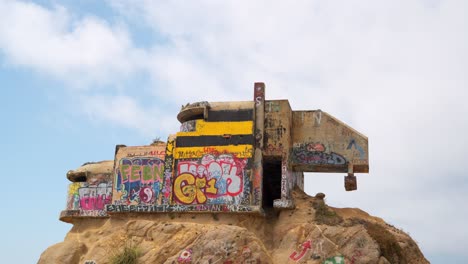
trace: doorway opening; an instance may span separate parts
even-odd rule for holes
[[[264,157],[263,164],[263,189],[262,200],[263,208],[273,208],[273,201],[281,198],[281,164],[282,162],[281,157]]]

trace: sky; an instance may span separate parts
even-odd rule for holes
[[[26,1],[0,0],[0,115],[2,119],[0,163],[4,180],[2,211],[0,251],[3,263],[35,263],[46,248],[63,240],[71,225],[58,221],[59,212],[65,208],[68,182],[66,172],[86,162],[113,159],[115,144],[144,145],[178,131],[180,123],[175,118],[181,106],[189,102],[253,100],[253,82],[266,82],[266,99],[289,99],[293,110],[322,109],[369,137],[370,174],[358,174],[358,192],[345,192],[342,174],[306,174],[305,189],[308,194],[324,192],[330,206],[360,208],[409,233],[431,263],[468,263],[468,178],[466,170],[468,123],[468,2],[435,0],[289,1],[72,1]]]

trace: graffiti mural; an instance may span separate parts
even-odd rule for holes
[[[126,204],[153,204],[159,197],[163,180],[164,165],[164,161],[158,158],[152,157],[136,157],[132,158],[121,158],[115,172],[115,188],[118,196],[121,203]]]
[[[203,204],[208,201],[212,204],[227,203],[240,203],[242,197],[246,187],[244,183],[245,172],[245,168],[247,164],[247,159],[240,159],[231,154],[223,154],[219,155],[209,154],[205,154],[202,158],[194,160],[177,160],[177,175],[174,180],[173,189],[173,197],[176,202],[183,204]]]
[[[292,158],[294,162],[301,164],[324,165],[345,165],[347,161],[343,156],[334,152],[328,153],[325,152],[326,149],[324,145],[320,143],[306,143],[302,144],[295,144],[292,151]]]
[[[67,202],[67,210],[80,210],[80,216],[106,216],[105,205],[111,203],[112,191],[112,183],[104,181],[94,184],[90,184],[86,182],[76,182],[69,185],[68,197]]]
[[[322,263],[324,264],[345,264],[345,258],[342,256],[334,256],[336,257],[331,257],[327,259]]]
[[[186,249],[181,252],[177,260],[179,264],[180,263],[191,263],[192,259],[192,249],[188,248],[190,249]]]

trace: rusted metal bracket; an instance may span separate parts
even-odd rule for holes
[[[344,177],[345,190],[348,191],[352,191],[357,190],[357,180],[356,176],[354,176],[353,168],[353,164],[350,162],[348,165],[348,175]]]

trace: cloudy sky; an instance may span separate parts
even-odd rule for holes
[[[293,109],[323,109],[369,137],[371,174],[358,175],[359,191],[346,193],[343,186],[343,174],[307,174],[306,191],[310,194],[325,192],[330,205],[340,207],[358,207],[408,232],[418,243],[423,252],[432,263],[466,263],[468,256],[468,179],[466,170],[468,119],[468,2],[431,0],[353,1],[91,1],[18,1],[0,0],[0,116],[4,121],[0,132],[2,150],[0,156],[3,178],[8,179],[3,189],[0,250],[3,263],[34,263],[48,246],[63,240],[71,225],[57,221],[60,211],[65,208],[67,183],[65,173],[85,162],[113,159],[115,144],[138,145],[147,144],[157,137],[164,138],[178,130],[177,113],[183,103],[198,101],[252,100],[254,81],[266,82],[266,99],[289,99]]]

